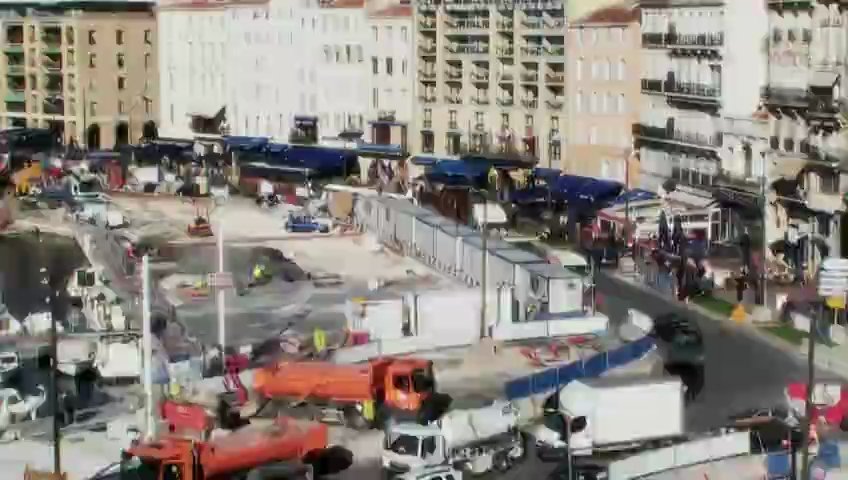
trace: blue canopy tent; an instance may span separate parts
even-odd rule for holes
[[[621,183],[593,178],[571,175],[560,175],[550,185],[552,200],[565,202],[571,205],[577,204],[596,207],[614,201],[620,194],[624,187]]]
[[[231,136],[226,136],[224,139],[224,144],[228,151],[258,151],[264,149],[269,142],[269,139],[265,137]]]
[[[615,200],[614,204],[621,205],[630,202],[649,200],[657,199],[659,197],[654,193],[646,190],[640,189],[632,189],[624,192]]]
[[[419,155],[417,156],[413,156],[410,161],[414,165],[426,167],[432,167],[439,162],[443,160],[437,157],[429,156],[423,156]]]
[[[294,145],[289,145],[285,153],[286,160],[285,165],[289,167],[301,168],[313,171],[319,176],[347,176],[359,172],[359,165],[356,152],[351,150],[318,146]]]
[[[432,182],[456,186],[465,186],[482,187],[486,183],[488,172],[491,166],[488,162],[469,161],[457,160],[443,160],[435,163],[432,168],[426,175],[427,179]]]
[[[389,144],[383,144],[363,143],[358,145],[356,151],[358,155],[366,157],[374,157],[400,159],[405,158],[407,154],[401,145]]]

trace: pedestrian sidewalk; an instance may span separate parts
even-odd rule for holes
[[[678,308],[691,310],[719,323],[728,328],[749,336],[753,339],[766,343],[786,353],[806,361],[807,343],[803,342],[799,346],[782,339],[751,322],[751,315],[743,322],[732,321],[729,310],[726,315],[718,313],[715,309],[707,308],[694,302],[686,304],[677,300],[673,295],[671,289],[663,284],[657,285],[656,281],[650,274],[646,275],[636,269],[631,262],[622,262],[620,269],[610,273],[612,277],[625,282],[662,301],[674,305]],[[843,345],[836,347],[829,347],[820,344],[816,350],[816,366],[848,379],[848,345]]]

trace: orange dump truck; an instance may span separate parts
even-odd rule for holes
[[[157,480],[205,480],[239,478],[239,474],[255,479],[276,478],[307,479],[311,477],[312,468],[309,464],[311,459],[319,459],[328,449],[328,430],[326,425],[281,417],[269,425],[261,426],[247,426],[212,440],[200,440],[170,435],[153,442],[142,443],[126,451],[121,466],[122,478],[133,478]]]
[[[283,362],[255,371],[253,389],[266,404],[293,407],[297,406],[309,408],[312,418],[324,421],[337,421],[355,428],[381,425],[389,418],[412,418],[419,420],[429,411],[430,403],[436,397],[432,361],[419,359],[380,358],[363,365],[337,364],[322,362]]]

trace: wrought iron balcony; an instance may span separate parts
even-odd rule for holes
[[[471,73],[471,77],[472,81],[479,82],[488,82],[490,77],[490,76],[488,71],[476,71]]]
[[[448,52],[454,54],[487,54],[489,51],[489,46],[486,44],[457,44],[455,45],[450,45],[445,47]]]
[[[420,70],[419,72],[419,76],[424,80],[435,80],[437,75],[435,71]]]
[[[456,20],[450,27],[451,29],[462,30],[489,29],[490,25],[489,19],[480,17],[481,18],[471,18]]]
[[[432,127],[432,119],[424,119],[422,123],[422,128],[427,129],[431,129]]]
[[[514,55],[514,47],[512,46],[501,46],[503,47],[498,47],[496,48],[496,52],[497,56],[502,57],[509,57]]]
[[[435,44],[432,44],[428,45],[420,45],[419,48],[419,52],[426,55],[435,54],[437,48]]]
[[[445,75],[447,79],[456,80],[461,80],[463,76],[463,72],[460,70],[449,70],[447,71],[446,71]]]
[[[514,99],[512,98],[506,97],[502,97],[497,99],[497,101],[498,105],[503,106],[510,106],[514,105]]]
[[[496,26],[498,30],[505,31],[509,31],[513,30],[514,26],[514,20],[508,19],[506,20],[501,20],[496,23]]]
[[[682,146],[705,148],[712,150],[722,147],[722,136],[721,131],[711,135],[677,129],[671,130],[661,127],[657,127],[646,125],[638,124],[634,126],[634,136],[640,139],[677,145]]]
[[[538,100],[534,98],[525,98],[521,100],[521,104],[525,107],[527,108],[534,109],[538,107]]]
[[[642,34],[642,42],[643,46],[651,48],[718,48],[724,46],[724,37],[723,32],[706,32],[690,34],[674,33],[662,33],[653,32]]]
[[[524,82],[537,82],[539,78],[539,76],[538,72],[523,72],[521,75],[521,80]]]
[[[546,82],[554,84],[560,84],[564,83],[565,79],[565,75],[561,73],[549,73],[545,75]]]
[[[450,95],[446,95],[445,100],[448,104],[461,104],[462,100],[459,94],[448,94]]]
[[[544,48],[540,45],[536,46],[525,46],[521,47],[521,54],[527,56],[541,56]]]
[[[419,21],[419,25],[420,29],[425,30],[435,29],[437,25],[437,20],[433,17],[424,17]]]
[[[804,88],[789,88],[767,87],[762,90],[762,95],[767,105],[784,107],[805,108],[809,107],[811,98],[808,91]]]
[[[564,56],[565,54],[565,47],[563,46],[548,46],[545,50],[547,54],[547,55],[554,56]]]
[[[419,97],[420,100],[424,103],[435,103],[437,97],[433,94],[424,94]]]

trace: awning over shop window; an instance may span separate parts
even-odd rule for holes
[[[771,166],[770,170],[768,173],[769,181],[773,182],[779,180],[795,180],[808,163],[809,159],[797,156],[780,156]]]
[[[827,88],[835,86],[838,80],[839,76],[836,72],[828,71],[817,71],[812,74],[810,81],[811,87]]]

